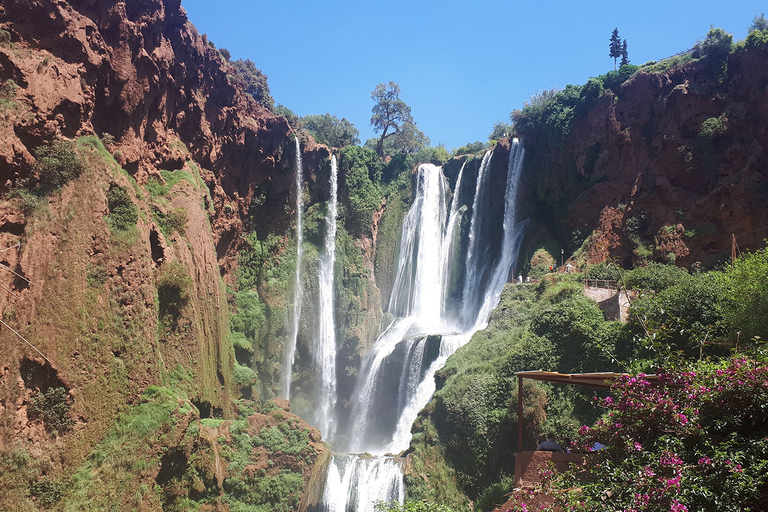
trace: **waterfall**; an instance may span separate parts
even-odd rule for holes
[[[524,232],[525,224],[517,222],[516,209],[516,203],[520,175],[525,151],[520,141],[516,137],[511,142],[507,173],[507,182],[505,190],[505,202],[501,258],[493,272],[473,330],[485,329],[491,313],[498,303],[504,285],[507,281],[511,266],[517,259],[519,246]]]
[[[294,365],[302,302],[302,290],[301,286],[302,278],[303,238],[303,170],[300,142],[295,136],[296,157],[295,161],[296,171],[295,185],[296,203],[296,241],[297,247],[294,283],[293,320],[288,339],[288,346],[284,356],[284,399],[290,399],[290,390],[292,379],[293,363]]]
[[[323,500],[323,510],[331,512],[366,511],[373,509],[373,501],[378,500],[403,502],[404,495],[400,460],[392,456],[408,448],[411,440],[411,427],[418,413],[427,403],[435,391],[434,374],[456,350],[468,342],[476,331],[486,326],[491,310],[496,306],[512,265],[516,261],[518,246],[526,224],[518,221],[515,213],[518,184],[524,152],[522,144],[516,139],[511,142],[504,197],[503,233],[500,247],[490,243],[488,227],[495,222],[492,209],[483,206],[489,199],[491,150],[484,155],[478,174],[473,201],[466,258],[463,262],[457,261],[462,244],[460,222],[468,207],[461,204],[460,189],[464,168],[460,169],[451,205],[447,206],[448,185],[441,168],[430,164],[419,165],[413,204],[404,219],[396,274],[388,310],[395,318],[380,336],[361,364],[356,390],[353,394],[351,417],[346,430],[334,439],[334,448],[373,455],[335,455],[328,473]],[[460,315],[447,303],[450,293],[452,268],[463,263],[468,271],[459,290],[464,301]]]
[[[337,176],[338,172],[337,161],[335,155],[331,159],[330,195],[326,220],[326,234],[323,252],[320,256],[319,277],[319,318],[318,339],[315,345],[315,362],[319,370],[317,405],[319,409],[316,415],[316,425],[322,432],[326,440],[333,439],[335,427],[333,423],[333,414],[336,404],[336,342],[334,316],[334,302],[333,298],[337,207]]]
[[[323,499],[323,510],[327,512],[346,512],[350,511],[365,512],[374,512],[374,504],[378,501],[403,503],[405,495],[405,491],[401,467],[402,463],[391,457],[377,458],[363,458],[351,455],[344,456],[334,456],[329,467]]]
[[[484,156],[478,174],[472,209],[469,237],[462,305],[462,314],[463,320],[473,322],[472,318],[477,310],[477,305],[479,294],[479,288],[483,262],[479,253],[485,242],[480,236],[481,225],[483,221],[482,214],[482,208],[486,199],[486,189],[485,184],[493,150],[488,150]]]

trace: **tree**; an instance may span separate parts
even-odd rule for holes
[[[610,40],[609,49],[609,56],[614,59],[615,63],[615,70],[617,65],[617,59],[622,56],[622,41],[619,35],[618,30],[619,29],[615,28],[612,33]]]
[[[767,21],[763,13],[755,16],[752,23],[749,28],[748,33],[755,31],[768,31],[768,19]]]
[[[624,66],[629,64],[630,62],[628,58],[627,43],[626,39],[624,39],[622,44],[621,57],[620,67]]]
[[[255,66],[254,62],[249,59],[244,60],[240,59],[230,62],[236,71],[237,77],[247,93],[251,95],[257,103],[268,109],[272,110],[274,103],[273,97],[271,97],[266,75]]]
[[[376,151],[380,157],[383,153],[383,148],[385,139],[394,135],[399,131],[404,123],[413,123],[410,107],[401,99],[399,98],[400,88],[396,82],[391,81],[386,85],[382,83],[378,84],[371,94],[371,98],[376,102],[372,110],[372,115],[370,123],[374,128],[374,132],[381,131],[381,135],[378,141]]]
[[[342,148],[351,145],[359,144],[359,132],[353,123],[344,118],[340,119],[329,113],[319,115],[309,115],[302,118],[303,123],[306,129],[309,130],[315,140],[320,143],[325,144],[331,147]]]
[[[494,140],[494,141],[510,135],[513,131],[513,126],[500,120],[499,120],[494,123],[493,128],[491,133],[488,137],[489,141]]]
[[[430,140],[422,131],[418,129],[415,123],[407,122],[402,124],[400,128],[393,138],[395,152],[406,153],[415,153],[430,145]]]

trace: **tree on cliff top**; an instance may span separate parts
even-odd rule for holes
[[[260,105],[271,110],[274,106],[274,101],[271,96],[267,80],[267,76],[255,66],[254,62],[249,59],[244,60],[240,59],[230,62],[236,71],[237,77],[247,93],[251,95]]]
[[[400,88],[396,82],[391,81],[386,85],[382,83],[378,84],[371,94],[371,98],[376,102],[372,110],[371,125],[373,125],[375,133],[381,131],[381,135],[378,141],[376,151],[380,157],[383,152],[383,148],[385,139],[394,135],[398,132],[405,123],[409,123],[413,124],[410,107],[401,99],[399,98]]]
[[[753,20],[749,28],[748,33],[755,31],[768,31],[768,21],[765,17],[763,12],[759,15],[756,15]]]
[[[622,45],[621,56],[622,58],[620,63],[620,67],[622,67],[629,64],[630,62],[628,56],[627,43],[626,39],[624,39]]]
[[[609,56],[614,59],[615,70],[617,66],[617,59],[622,56],[622,41],[619,35],[618,30],[619,29],[615,28],[612,33],[610,40],[609,49]]]
[[[359,144],[359,131],[354,124],[349,121],[345,118],[340,119],[329,113],[318,115],[309,115],[302,118],[303,123],[306,129],[309,130],[315,140],[320,143],[325,144],[331,147],[342,148],[351,145]]]

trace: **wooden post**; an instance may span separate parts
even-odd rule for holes
[[[736,252],[736,242],[735,235],[736,234],[732,233],[732,266],[735,266]]]
[[[523,449],[523,384],[523,380],[522,376],[518,375],[518,453],[522,453]]]

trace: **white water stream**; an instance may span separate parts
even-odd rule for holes
[[[303,168],[300,143],[296,136],[295,143],[296,156],[295,161],[296,173],[295,184],[296,206],[296,239],[297,249],[294,282],[293,320],[288,338],[288,346],[285,352],[283,392],[284,399],[290,399],[290,393],[298,334],[302,303],[302,289],[301,285],[302,279],[303,237]]]
[[[316,407],[316,425],[320,430],[326,440],[332,440],[335,434],[334,411],[337,403],[336,384],[336,341],[334,315],[334,275],[337,209],[337,179],[338,169],[335,154],[331,161],[331,187],[326,220],[326,233],[323,252],[320,256],[319,279],[319,333],[315,348],[315,363],[318,367],[319,377]]]

